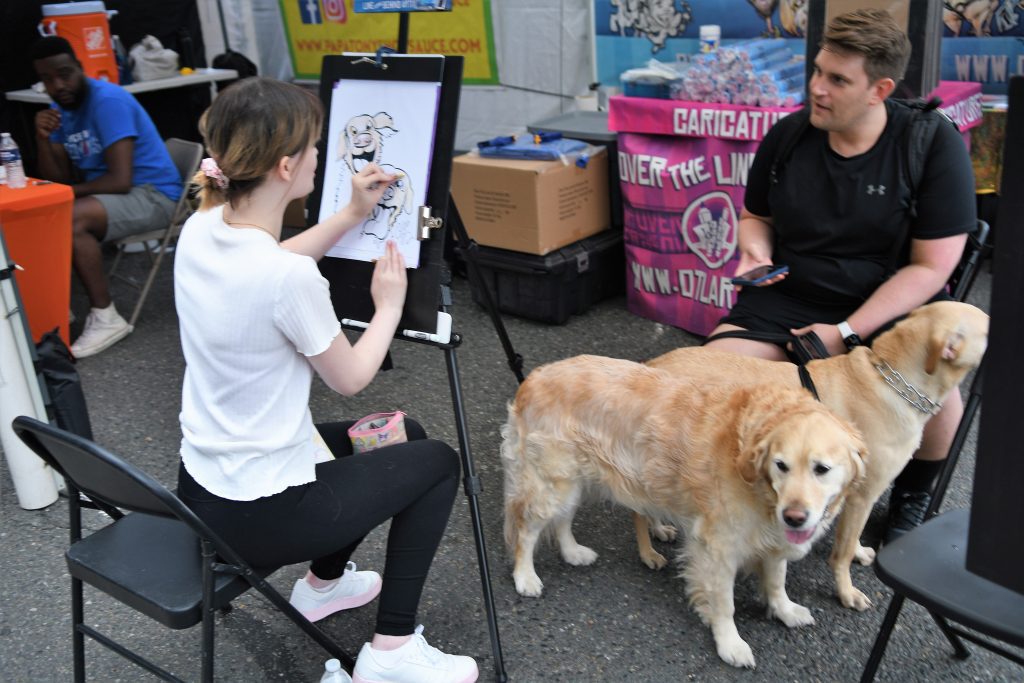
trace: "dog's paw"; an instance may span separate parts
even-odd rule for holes
[[[650,552],[641,552],[640,555],[641,560],[645,565],[651,569],[658,570],[662,569],[667,563],[667,559],[655,550],[651,549]]]
[[[871,600],[861,591],[855,587],[851,587],[850,591],[843,591],[839,593],[839,598],[844,607],[850,608],[859,611],[864,611],[872,606]]]
[[[738,636],[727,638],[723,638],[720,642],[716,641],[716,646],[717,652],[720,658],[727,663],[735,667],[748,668],[755,669],[755,659],[749,645],[741,638]]]
[[[796,603],[791,602],[779,608],[772,608],[772,613],[789,628],[794,628],[813,625],[815,621],[809,609]]]
[[[569,548],[561,548],[561,554],[566,563],[576,566],[586,566],[595,562],[598,557],[598,553],[587,547],[581,545],[577,545]]]
[[[654,537],[663,542],[673,542],[677,537],[678,532],[676,527],[673,525],[657,522],[650,525],[650,531]]]
[[[540,597],[543,587],[543,583],[536,573],[532,572],[528,574],[514,574],[513,576],[517,592],[521,595],[527,597]]]
[[[876,555],[876,551],[869,547],[858,545],[854,556],[857,562],[865,566],[871,565],[875,559]]]

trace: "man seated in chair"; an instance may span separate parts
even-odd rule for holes
[[[182,180],[150,117],[130,93],[114,84],[86,77],[71,45],[65,39],[54,36],[41,39],[32,46],[30,55],[35,69],[54,105],[36,114],[35,127],[38,144],[38,171],[49,180],[70,184],[74,190],[72,264],[87,293],[91,307],[82,332],[70,349],[80,359],[99,353],[131,333],[132,327],[120,316],[113,305],[103,265],[101,243],[167,226],[182,190]]]
[[[743,287],[735,306],[711,334],[739,330],[818,335],[832,356],[873,337],[920,305],[946,296],[945,287],[977,222],[972,167],[963,139],[952,124],[941,120],[924,157],[922,175],[915,189],[908,186],[904,169],[904,132],[911,123],[912,109],[889,100],[910,59],[910,40],[886,10],[863,9],[833,18],[826,27],[809,84],[809,124],[794,142],[787,159],[774,162],[800,121],[796,115],[781,119],[765,137],[751,166],[738,233],[739,273],[773,262],[790,266],[789,275],[779,275],[758,286]],[[885,537],[887,543],[920,523],[964,408],[956,389],[943,402],[943,409],[927,423],[920,448],[893,485]],[[751,339],[721,338],[707,343],[712,348],[776,360],[787,358],[780,347]]]

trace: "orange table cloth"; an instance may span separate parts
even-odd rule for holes
[[[72,247],[72,209],[74,197],[71,186],[29,179],[25,188],[15,190],[4,185],[0,187],[0,227],[3,231],[10,259],[23,268],[15,276],[33,340],[37,343],[44,333],[57,328],[66,344],[70,344],[69,331],[70,280]]]

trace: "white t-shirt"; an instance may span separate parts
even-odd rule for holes
[[[314,259],[282,249],[270,234],[255,228],[237,228],[223,223],[223,206],[194,214],[184,226],[176,249],[174,269],[175,297],[186,369],[184,378],[180,419],[183,436],[180,451],[185,468],[196,481],[214,495],[233,500],[250,500],[279,493],[287,487],[315,481],[313,427],[308,401],[313,371],[306,357],[324,353],[341,329],[330,300],[328,282],[320,275]]]

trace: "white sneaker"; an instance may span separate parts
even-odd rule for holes
[[[71,346],[71,351],[76,358],[80,359],[100,353],[125,337],[133,331],[133,327],[122,317],[118,313],[112,303],[106,309],[92,308],[86,319],[83,331]]]
[[[296,581],[289,602],[311,622],[316,622],[338,611],[362,606],[374,599],[380,592],[382,584],[381,576],[375,571],[358,571],[355,563],[349,562],[344,573],[333,586],[321,591],[315,589],[303,578]]]
[[[423,626],[419,625],[410,641],[393,651],[374,650],[369,643],[365,643],[358,656],[353,674],[353,683],[472,683],[478,679],[477,663],[470,657],[447,654],[429,645],[422,635]]]

